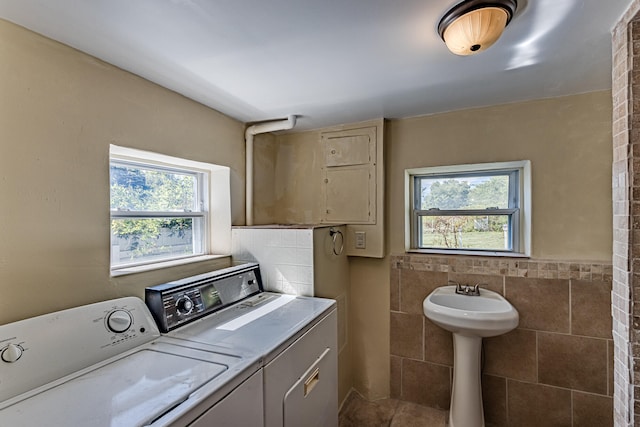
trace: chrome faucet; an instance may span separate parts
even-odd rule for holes
[[[475,286],[466,285],[462,285],[458,283],[456,283],[456,288],[455,293],[463,295],[472,296],[479,296],[480,294],[479,284],[473,285]]]

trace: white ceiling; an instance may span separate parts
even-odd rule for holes
[[[611,88],[611,30],[633,0],[518,0],[518,11],[500,40],[488,50],[472,57],[458,57],[448,52],[435,30],[441,17],[457,0],[24,0],[0,0],[0,17],[50,37],[173,90],[242,121],[250,122],[279,118],[292,114],[299,115],[297,128],[306,129],[383,117],[401,118],[472,107],[571,94]]]

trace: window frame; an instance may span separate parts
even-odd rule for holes
[[[195,175],[197,180],[199,209],[187,212],[177,211],[126,211],[110,210],[109,222],[111,228],[111,219],[122,218],[201,218],[199,227],[198,231],[202,237],[198,253],[161,259],[128,263],[123,265],[113,265],[110,245],[110,270],[112,276],[123,275],[228,256],[231,251],[231,211],[230,188],[230,168],[223,166],[189,160],[146,151],[118,146],[110,144],[109,159],[109,171],[113,163],[125,166],[135,166],[163,171],[191,174]],[[109,201],[112,195],[109,189]]]
[[[523,161],[445,166],[418,168],[405,170],[405,207],[406,211],[405,230],[405,251],[410,252],[496,256],[529,257],[531,252],[531,180],[530,161]],[[453,209],[449,210],[441,209],[420,209],[421,197],[420,190],[416,184],[420,178],[448,178],[497,175],[505,175],[505,171],[510,176],[509,201],[509,208],[495,209]],[[490,216],[492,215],[507,215],[509,219],[509,224],[511,248],[503,250],[467,248],[455,248],[421,247],[421,219],[430,216]]]

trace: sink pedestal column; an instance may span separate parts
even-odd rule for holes
[[[454,349],[454,375],[449,420],[449,427],[484,427],[481,382],[481,356],[482,338],[498,336],[513,330],[518,326],[519,318],[517,310],[500,294],[484,289],[472,296],[460,291],[461,285],[438,287],[423,300],[423,310],[426,317],[442,328],[453,333]]]
[[[481,352],[482,338],[478,336],[463,335],[459,333],[453,333],[454,351],[454,368],[453,385],[449,421],[449,427],[484,427],[484,421],[481,386]]]

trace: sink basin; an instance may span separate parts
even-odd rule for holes
[[[455,293],[456,286],[444,286],[436,289],[424,300],[423,307],[425,316],[442,328],[452,332],[483,337],[490,337],[500,335],[510,331],[517,327],[519,319],[518,311],[501,295],[495,292],[484,289],[480,289],[480,295],[463,295]]]
[[[501,294],[481,288],[479,295],[456,294],[456,286],[444,286],[436,289],[423,300],[423,308],[425,316],[442,328],[453,333],[454,355],[454,369],[451,404],[449,415],[449,427],[485,427],[482,401],[481,378],[481,346],[483,337],[491,337],[503,334],[516,328],[520,318],[517,311]]]

